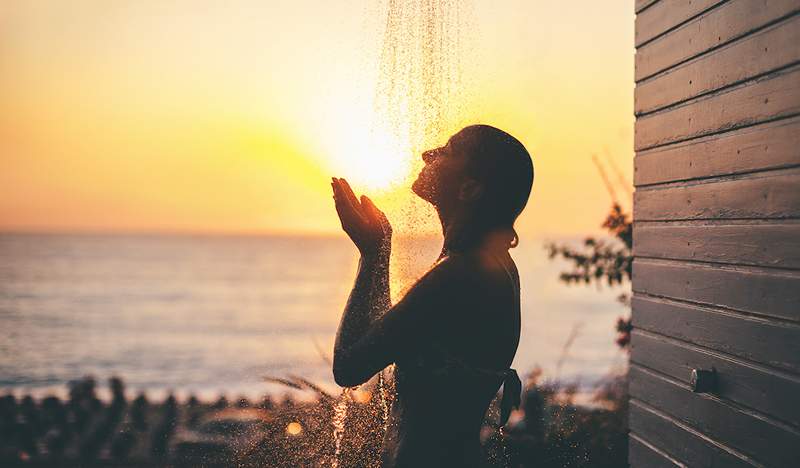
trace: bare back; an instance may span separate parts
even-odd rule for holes
[[[418,286],[425,288],[425,297],[415,300],[417,324],[403,340],[398,340],[395,374],[397,397],[392,407],[383,452],[384,466],[396,467],[415,466],[485,466],[486,460],[480,446],[479,434],[487,409],[503,381],[502,376],[513,360],[520,337],[519,281],[516,267],[507,252],[492,254],[472,252],[456,254],[443,260],[449,264],[434,280]]]

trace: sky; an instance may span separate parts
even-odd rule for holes
[[[410,209],[428,211],[419,229],[432,229],[430,207],[408,204],[410,178],[418,164],[418,155],[383,144],[375,137],[376,101],[379,97],[388,1],[237,0],[44,1],[4,0],[0,10],[0,231],[141,231],[239,233],[334,233],[341,229],[332,204],[329,180],[334,175],[352,179],[357,191],[369,193],[399,225]],[[533,157],[536,174],[530,203],[516,225],[522,236],[550,237],[596,234],[612,199],[591,159],[594,153],[605,166],[623,206],[630,207],[629,192],[633,162],[633,0],[555,2],[534,0],[439,0],[463,12],[457,29],[464,41],[447,52],[459,63],[460,81],[452,102],[445,103],[456,113],[447,131],[469,123],[486,123],[504,129],[524,143]],[[427,143],[444,143],[450,134],[443,130]],[[397,114],[391,122],[415,116]]]

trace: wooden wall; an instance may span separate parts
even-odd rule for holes
[[[635,57],[635,155],[633,326],[630,377],[630,460],[632,467],[736,467],[755,466],[800,467],[800,0],[636,0]],[[694,368],[717,371],[716,387],[708,393],[693,393],[689,380]]]

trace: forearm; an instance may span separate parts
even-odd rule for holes
[[[390,253],[381,254],[381,258],[377,261],[380,265],[375,271],[374,277],[375,281],[373,287],[373,307],[371,317],[378,317],[387,311],[391,307],[390,286],[389,273]]]
[[[337,334],[334,355],[340,354],[347,351],[366,331],[372,322],[390,307],[389,272],[389,253],[382,254],[362,256],[360,260],[356,279],[341,319]]]

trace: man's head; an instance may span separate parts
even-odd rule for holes
[[[525,206],[529,197],[534,175],[531,157],[523,145],[508,133],[488,125],[473,125],[464,128],[450,138],[445,146],[424,152],[422,157],[426,164],[411,188],[415,193],[442,211],[450,213],[465,211],[470,213],[472,219],[488,229],[513,229],[514,222]]]

